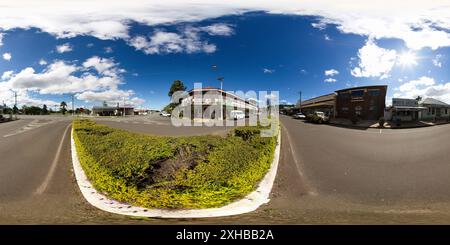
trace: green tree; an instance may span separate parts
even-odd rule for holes
[[[168,93],[168,97],[172,97],[173,94],[178,91],[184,91],[186,90],[186,86],[184,85],[182,81],[178,80],[174,80],[172,84]],[[180,103],[171,103],[166,106],[165,106],[163,110],[169,113],[173,112],[171,111]]]
[[[17,106],[15,104],[12,110],[13,113],[16,114],[20,111],[19,110]]]
[[[63,100],[60,104],[60,108],[62,108],[60,110],[63,115],[65,115],[66,111],[67,111],[66,106],[67,108],[67,103],[64,101]]]
[[[171,97],[172,97],[173,94],[177,91],[184,91],[186,90],[186,86],[184,85],[182,81],[178,80],[175,80],[172,84],[168,93],[168,96]]]
[[[44,104],[42,110],[42,115],[48,115],[49,114],[48,109],[46,104]]]

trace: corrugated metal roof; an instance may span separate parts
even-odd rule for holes
[[[314,105],[319,103],[323,104],[328,102],[329,103],[334,104],[334,102],[336,95],[335,93],[330,93],[332,94],[329,94],[317,97],[307,100],[301,102],[302,107],[303,106],[307,106]]]
[[[420,104],[433,105],[437,105],[441,106],[450,107],[450,105],[444,102],[440,101],[436,99],[431,98],[427,98]]]

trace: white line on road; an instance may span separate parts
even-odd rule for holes
[[[45,179],[41,185],[37,188],[34,194],[42,194],[46,189],[49,183],[53,176],[57,166],[64,141],[64,140],[66,137],[68,130],[71,125],[70,123],[66,128],[60,142],[56,153],[52,163],[49,171]]]
[[[291,141],[289,133],[286,127],[282,124],[281,125],[284,130],[282,131],[286,132],[288,144],[291,152],[292,157],[294,161],[294,164],[296,168],[298,173],[300,176],[304,181],[307,188],[307,189],[311,189],[308,192],[309,195],[315,196],[317,195],[317,191],[305,182],[307,182],[306,179],[306,178],[303,173],[299,166],[299,164],[295,153],[295,149],[293,147],[292,141]]]

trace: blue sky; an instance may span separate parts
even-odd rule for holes
[[[384,19],[383,15],[372,16],[371,9],[361,6],[324,14],[320,6],[300,13],[295,9],[276,10],[269,4],[261,9],[254,7],[249,11],[235,12],[242,6],[230,4],[230,10],[199,17],[193,13],[186,13],[174,20],[157,21],[165,15],[156,13],[158,18],[151,19],[152,10],[148,10],[149,20],[144,21],[140,18],[116,11],[128,21],[109,20],[114,14],[105,17],[99,28],[80,26],[72,26],[73,20],[58,19],[58,25],[48,26],[51,21],[4,26],[0,25],[0,76],[0,99],[9,105],[13,103],[11,90],[19,92],[19,104],[58,104],[61,100],[70,101],[71,94],[75,94],[77,106],[89,107],[107,101],[111,104],[124,101],[139,107],[160,109],[169,102],[167,92],[173,80],[182,80],[188,88],[192,88],[194,82],[202,82],[204,86],[220,86],[216,76],[225,76],[224,89],[229,90],[279,91],[281,102],[295,103],[301,90],[304,99],[325,94],[347,87],[380,84],[389,85],[388,100],[392,97],[433,97],[450,103],[450,71],[448,67],[450,52],[449,20],[444,14],[440,22],[437,12],[429,12],[420,5],[413,11],[423,11],[422,16],[434,16],[432,22],[407,17],[393,20]],[[369,20],[358,25],[348,19],[356,13],[363,14]],[[218,68],[216,72],[211,69],[214,63]],[[385,23],[394,23],[392,29]],[[430,4],[429,11],[433,11],[434,6]],[[214,10],[220,6],[208,6]],[[367,24],[375,26],[368,29]]]

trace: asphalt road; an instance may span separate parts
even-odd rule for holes
[[[73,173],[70,152],[70,118],[60,117],[25,117],[18,121],[0,124],[0,224],[135,224],[222,223],[245,224],[287,223],[291,224],[326,223],[450,223],[450,147],[450,124],[426,128],[391,130],[357,130],[324,125],[309,124],[286,117],[281,117],[282,127],[282,142],[280,162],[276,181],[271,196],[271,202],[252,213],[230,217],[206,219],[139,219],[105,213],[91,206],[84,200],[77,187]],[[171,127],[167,118],[151,117],[132,117],[123,119],[98,119],[99,123],[142,133],[169,135],[215,134],[224,135],[230,128],[220,128],[192,127],[187,129]]]

